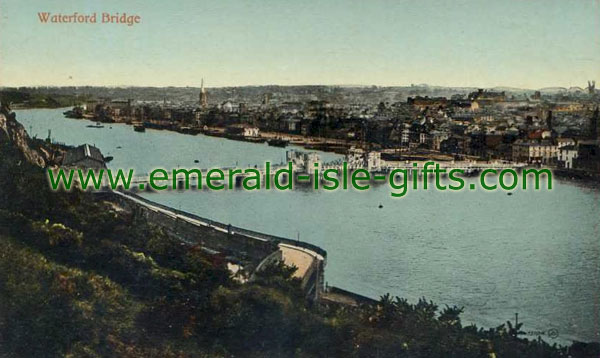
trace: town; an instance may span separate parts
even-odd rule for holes
[[[424,160],[457,160],[504,161],[551,167],[568,176],[597,178],[600,173],[600,118],[599,113],[600,93],[595,87],[595,81],[589,81],[586,88],[553,89],[538,91],[496,90],[476,89],[470,92],[463,89],[446,89],[443,96],[419,95],[419,92],[436,92],[430,88],[414,85],[391,96],[393,90],[368,87],[345,88],[341,87],[275,88],[262,93],[256,88],[215,89],[216,97],[213,101],[209,92],[202,84],[196,99],[180,100],[139,100],[100,97],[89,99],[65,113],[70,118],[84,118],[101,123],[124,122],[133,125],[135,131],[143,132],[146,128],[172,130],[188,134],[203,134],[281,146],[296,144],[309,149],[347,153],[358,148],[389,161]],[[406,100],[388,101],[390,97],[400,98],[403,94]],[[387,100],[377,101],[377,92]]]

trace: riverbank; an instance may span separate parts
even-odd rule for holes
[[[554,168],[553,173],[557,179],[565,180],[590,188],[596,189],[600,189],[600,173],[596,174],[583,171],[570,169],[570,170],[558,168]]]
[[[350,148],[360,148],[364,146],[363,142],[320,137],[313,137],[277,132],[261,132],[256,136],[244,136],[240,134],[233,135],[227,132],[227,128],[221,127],[205,127],[201,129],[191,130],[178,128],[152,127],[154,129],[169,131],[190,135],[202,134],[207,136],[264,145],[265,142],[276,141],[282,143],[277,145],[283,147],[293,145],[309,150],[345,155],[349,153]],[[371,147],[370,150],[378,150],[381,154],[382,162],[389,166],[403,165],[407,162],[427,162],[425,161],[472,163],[473,167],[479,163],[484,165],[494,162],[511,163],[503,160],[489,162],[475,156],[462,155],[458,156],[427,150],[411,151],[406,148],[400,150]],[[583,171],[567,170],[551,166],[543,166],[554,171],[557,178],[573,181],[580,185],[584,185],[595,188],[600,187],[600,175]],[[134,126],[135,122],[121,118],[109,123],[120,123]],[[96,122],[97,118],[85,114],[82,119]],[[516,168],[523,167],[524,163],[513,163]]]
[[[46,108],[51,109],[67,107],[71,107],[85,102],[90,96],[81,96],[62,94],[40,93],[33,89],[23,91],[23,90],[15,88],[2,88],[0,91],[0,98],[4,104],[9,104],[13,110],[22,109],[37,109]]]
[[[246,136],[239,134],[229,134],[226,127],[217,127],[205,126],[201,128],[197,128],[146,124],[136,121],[128,117],[114,117],[108,121],[88,114],[84,114],[80,117],[76,117],[65,115],[67,118],[80,120],[80,119],[103,123],[122,123],[133,126],[138,125],[143,125],[149,129],[171,131],[189,135],[203,134],[203,135],[253,143],[261,143],[273,141],[279,141],[282,143],[277,146],[297,145],[309,150],[314,150],[342,154],[346,154],[351,147],[361,147],[364,143],[357,141],[345,140],[321,137],[314,137],[278,132],[262,132],[255,136]]]

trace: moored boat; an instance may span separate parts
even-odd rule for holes
[[[282,147],[286,147],[288,144],[290,142],[282,139],[269,139],[271,140],[267,140],[268,145],[271,146]]]

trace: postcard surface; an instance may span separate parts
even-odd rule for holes
[[[0,5],[0,357],[600,357],[600,89],[600,0],[478,1],[231,0],[167,1],[1,0]]]

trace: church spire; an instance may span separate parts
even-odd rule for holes
[[[199,102],[202,109],[206,109],[208,107],[206,89],[205,91],[203,77],[201,80],[201,88],[199,98]]]

